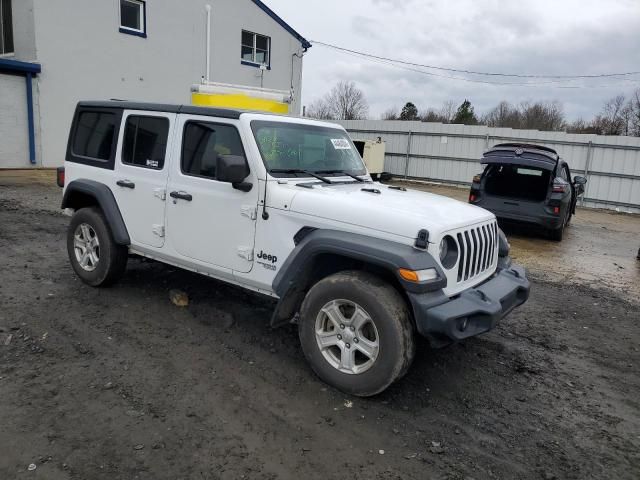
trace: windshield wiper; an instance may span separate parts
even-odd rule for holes
[[[366,182],[366,180],[348,172],[344,170],[323,170],[318,172],[318,173],[331,174],[342,174],[350,177],[362,183]]]
[[[271,169],[268,173],[297,174],[305,174],[316,178],[327,184],[332,184],[333,182],[327,178],[310,171],[302,169]]]

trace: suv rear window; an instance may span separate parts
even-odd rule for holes
[[[80,113],[77,123],[72,149],[74,155],[101,160],[109,160],[112,154],[113,142],[116,123],[116,114],[109,112],[99,112],[85,111]]]
[[[164,166],[169,127],[169,120],[163,117],[129,116],[126,121],[122,151],[122,162],[126,164],[147,168],[161,170]]]

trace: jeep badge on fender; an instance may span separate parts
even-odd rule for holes
[[[128,258],[134,254],[190,270],[278,299],[271,321],[272,327],[297,322],[302,350],[317,376],[347,394],[370,396],[381,392],[407,372],[415,354],[417,333],[427,338],[436,348],[490,331],[503,316],[527,300],[530,287],[523,268],[510,262],[508,243],[492,212],[451,199],[373,182],[347,132],[340,125],[308,119],[199,107],[113,101],[78,103],[72,124],[65,162],[63,208],[74,211],[67,234],[67,252],[74,271],[87,284],[98,288],[115,282],[125,273]],[[144,144],[144,154],[135,149]]]

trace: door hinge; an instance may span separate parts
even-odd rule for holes
[[[247,260],[248,261],[253,261],[253,255],[254,253],[253,248],[245,246],[239,246],[237,250],[238,254],[238,256]]]
[[[154,234],[161,238],[165,236],[165,229],[164,225],[159,224],[155,224],[152,226],[152,230]]]
[[[251,219],[251,220],[255,220],[257,217],[257,209],[255,206],[249,205],[243,205],[241,208],[241,212],[242,216],[245,216]]]
[[[158,198],[163,201],[167,200],[166,199],[166,190],[162,188],[157,188],[159,189],[154,189],[154,196]]]

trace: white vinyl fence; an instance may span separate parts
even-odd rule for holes
[[[507,128],[491,128],[484,126],[472,126],[417,122],[373,120],[353,121],[339,121],[354,139],[374,139],[380,136],[386,143],[385,170],[400,178],[419,179],[456,184],[470,184],[473,176],[483,170],[479,161],[484,151],[495,144],[509,142],[522,142],[546,145],[555,149],[569,165],[573,175],[583,175],[589,180],[581,204],[589,207],[613,209],[633,213],[640,213],[640,138],[619,136],[602,136],[590,134],[568,134],[560,132],[543,132],[535,130],[518,130]]]

